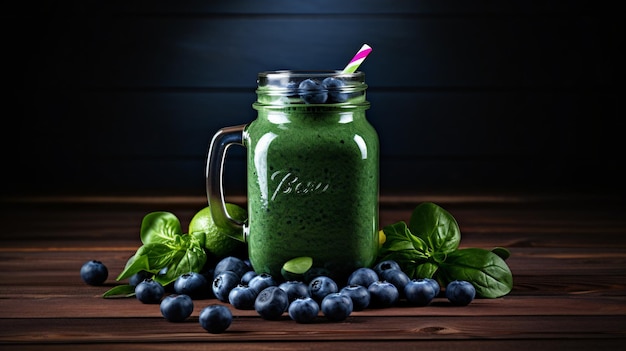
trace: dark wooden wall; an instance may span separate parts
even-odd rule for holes
[[[427,192],[433,189],[488,189],[501,186],[519,189],[588,188],[623,189],[622,147],[624,108],[624,21],[615,1],[342,0],[301,1],[279,0],[257,1],[27,1],[3,6],[1,27],[3,82],[3,193],[122,193],[133,192],[203,194],[205,157],[209,140],[220,127],[249,122],[256,116],[252,107],[257,71],[277,69],[341,69],[364,42],[375,49],[361,68],[367,74],[370,122],[377,128],[381,142],[381,192],[410,191]],[[234,151],[228,165],[229,193],[244,192],[244,151]]]

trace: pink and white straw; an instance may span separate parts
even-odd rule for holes
[[[357,53],[351,60],[347,65],[342,72],[342,73],[346,74],[350,73],[354,73],[361,64],[370,53],[372,49],[369,45],[365,44],[363,44],[363,45]]]

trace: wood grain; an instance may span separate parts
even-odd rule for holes
[[[286,314],[280,321],[264,321],[253,311],[231,309],[235,320],[224,334],[208,334],[198,324],[200,309],[210,304],[224,304],[214,299],[195,300],[193,315],[183,323],[167,323],[156,305],[141,304],[137,299],[102,299],[100,294],[116,284],[115,276],[139,245],[138,228],[141,219],[148,211],[168,209],[187,222],[204,201],[201,197],[96,197],[40,198],[24,197],[2,202],[5,230],[0,239],[0,347],[4,350],[103,350],[115,347],[138,350],[166,350],[183,346],[187,350],[251,350],[274,350],[336,348],[348,350],[417,349],[447,350],[461,347],[468,350],[549,350],[565,348],[576,350],[610,350],[626,342],[626,229],[625,204],[618,198],[599,194],[585,197],[576,194],[530,195],[503,193],[467,195],[454,193],[404,196],[389,195],[381,197],[381,224],[408,219],[412,208],[421,201],[434,200],[452,213],[462,228],[462,247],[507,247],[511,252],[508,263],[514,275],[514,287],[511,293],[499,299],[476,299],[467,307],[452,307],[441,294],[427,307],[411,307],[402,302],[391,308],[353,312],[345,322],[328,322],[322,315],[311,325],[296,324]],[[108,266],[110,274],[105,286],[86,286],[79,277],[80,266],[88,259],[100,259]],[[592,208],[585,205],[598,197],[607,200]]]

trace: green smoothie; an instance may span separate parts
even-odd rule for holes
[[[359,267],[369,267],[375,262],[378,248],[378,180],[379,154],[377,133],[367,120],[365,112],[369,105],[365,100],[365,88],[357,89],[351,86],[342,88],[349,93],[340,102],[302,103],[290,93],[282,90],[273,95],[275,90],[257,90],[260,99],[254,105],[259,117],[249,124],[243,132],[243,142],[248,152],[248,205],[249,217],[245,228],[251,264],[258,273],[265,272],[280,277],[283,264],[296,257],[313,257],[313,271],[329,276],[343,284],[350,273]]]

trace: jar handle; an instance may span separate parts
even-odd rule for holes
[[[219,228],[223,228],[225,233],[237,240],[245,242],[244,226],[245,222],[238,221],[229,215],[226,209],[224,197],[223,185],[224,163],[228,148],[233,145],[239,145],[243,146],[243,133],[246,125],[239,125],[237,126],[225,127],[219,130],[212,138],[209,148],[206,165],[206,187],[209,206],[212,217],[214,222]]]

